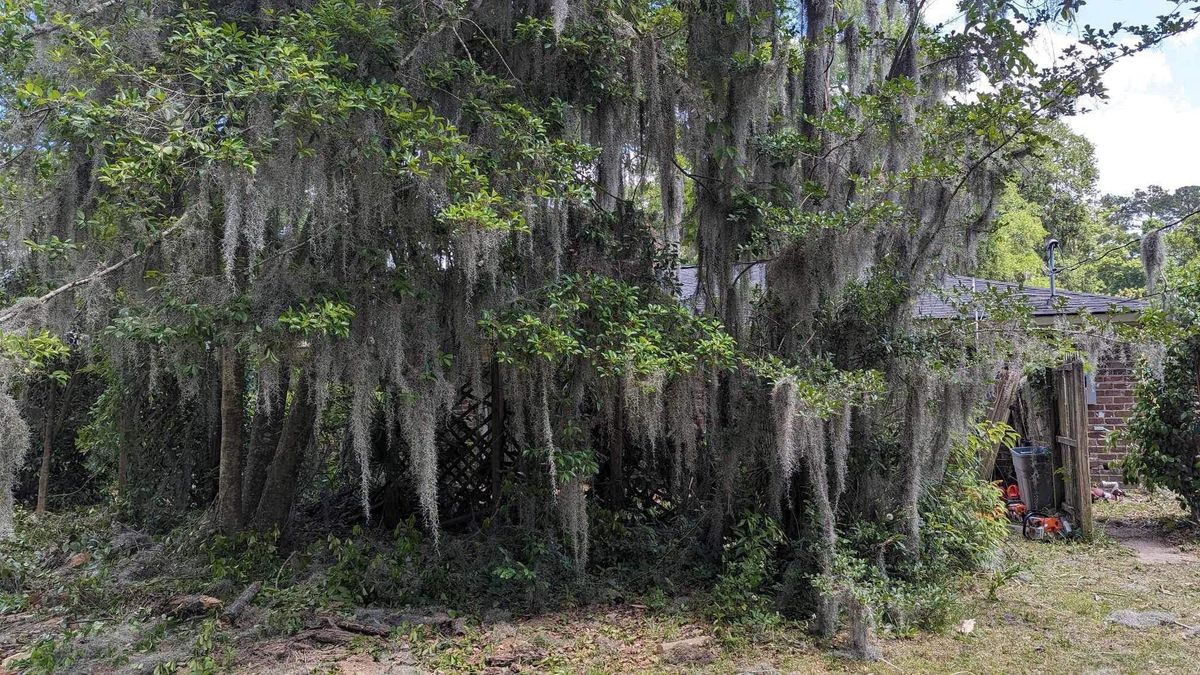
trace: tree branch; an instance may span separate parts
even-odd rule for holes
[[[1171,222],[1144,233],[1142,237],[1130,239],[1123,243],[1112,246],[1091,257],[1080,260],[1068,266],[1058,268],[1057,272],[1064,272],[1076,269],[1085,264],[1099,261],[1116,252],[1130,247],[1136,242],[1140,242],[1150,234],[1163,232],[1179,225],[1193,216],[1200,215],[1200,209],[1196,209],[1182,216]]]
[[[101,12],[116,4],[122,0],[105,0],[99,3],[81,11],[73,17],[80,18],[88,17]],[[51,33],[61,28],[61,25],[53,22],[46,22],[33,26],[31,31],[32,35],[38,36]]]
[[[19,316],[24,312],[36,305],[43,305],[58,296],[72,290],[99,280],[140,258],[167,237],[183,228],[189,219],[190,213],[185,213],[175,223],[163,230],[142,250],[131,254],[85,277],[80,278],[58,287],[38,297],[18,303],[0,315],[0,326]]]

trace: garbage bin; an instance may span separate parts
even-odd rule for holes
[[[1014,447],[1011,452],[1014,468],[1022,500],[1029,512],[1051,512],[1055,507],[1053,485],[1053,463],[1050,449],[1046,447],[1026,447]]]

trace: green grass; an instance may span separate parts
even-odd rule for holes
[[[1200,638],[1186,638],[1182,625],[1136,630],[1108,623],[1107,616],[1117,609],[1168,610],[1189,625],[1200,625],[1200,557],[1190,564],[1150,566],[1140,563],[1132,552],[1102,534],[1092,543],[1033,543],[1015,537],[1006,543],[1007,556],[1021,571],[989,598],[989,579],[982,576],[964,594],[959,614],[976,622],[971,634],[958,633],[957,623],[944,633],[880,639],[884,661],[868,663],[847,660],[838,654],[841,636],[831,645],[820,645],[796,626],[782,626],[750,639],[714,641],[715,661],[682,667],[664,663],[659,655],[660,643],[700,634],[713,634],[713,627],[695,615],[628,605],[611,609],[595,608],[555,613],[517,623],[518,636],[507,641],[529,643],[547,655],[532,666],[543,672],[732,672],[765,663],[783,672],[962,673],[1041,673],[1124,672],[1193,673],[1200,662]],[[1153,532],[1172,528],[1177,510],[1170,498],[1137,496],[1120,504],[1097,505],[1099,524],[1111,519],[1139,522]],[[497,647],[484,636],[450,669],[445,662],[422,662],[445,671],[479,671]]]

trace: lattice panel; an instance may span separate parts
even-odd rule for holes
[[[516,452],[503,422],[503,415],[497,415],[495,405],[502,405],[491,388],[481,397],[465,385],[460,391],[457,405],[437,434],[439,449],[439,506],[443,522],[449,525],[458,522],[482,519],[492,513],[498,496],[494,493],[499,481],[496,472],[504,473],[516,462]],[[493,455],[499,442],[499,466],[494,463]]]

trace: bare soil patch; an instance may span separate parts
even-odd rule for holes
[[[1171,565],[1200,563],[1200,548],[1197,544],[1196,531],[1192,524],[1186,522],[1173,506],[1173,498],[1167,495],[1138,493],[1134,492],[1123,501],[1102,512],[1104,530],[1107,535],[1135,553],[1139,562],[1149,565]]]

